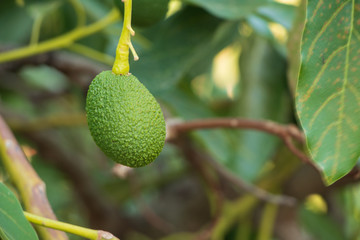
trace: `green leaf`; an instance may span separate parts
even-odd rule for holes
[[[196,64],[202,60],[206,61],[211,58],[208,53],[215,55],[214,49],[219,49],[219,45],[221,46],[230,38],[228,34],[217,35],[217,31],[222,22],[200,8],[188,7],[181,11],[154,27],[143,33],[152,46],[143,52],[138,52],[142,60],[131,65],[130,71],[155,95],[168,89],[178,82],[180,78]],[[233,35],[237,28],[237,24],[233,24],[225,31]]]
[[[302,39],[301,66],[296,95],[296,104],[298,115],[306,136],[308,148],[312,158],[322,171],[326,184],[331,184],[345,175],[353,168],[360,154],[360,114],[359,110],[360,104],[360,21],[360,0],[330,0],[326,1],[308,1],[306,23]]]
[[[2,45],[9,44],[15,45],[16,44],[22,44],[26,43],[29,37],[31,32],[32,20],[25,8],[18,7],[14,1],[4,1],[2,0],[0,10],[0,22],[5,24],[1,24],[0,31],[0,41]]]
[[[243,18],[252,13],[260,6],[268,2],[268,0],[211,0],[188,0],[188,2],[195,4],[202,7],[214,15],[222,18],[229,19],[239,19]]]
[[[15,196],[4,184],[0,182],[0,239],[5,240],[17,240],[21,239],[32,240],[37,240],[38,238],[35,231],[30,224],[26,219],[24,215],[20,204]]]
[[[20,75],[28,84],[36,88],[54,93],[63,91],[67,86],[67,79],[65,75],[54,68],[43,65],[38,66],[29,66],[25,67],[21,70]]]

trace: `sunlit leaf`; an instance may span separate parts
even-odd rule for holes
[[[257,9],[257,13],[267,18],[271,21],[279,23],[287,29],[291,28],[295,12],[296,7],[289,5],[276,2],[268,2],[266,5],[262,6]]]
[[[247,19],[248,24],[249,24],[258,35],[265,37],[268,39],[274,40],[274,37],[269,27],[269,22],[263,17],[256,14],[253,14],[247,17]]]
[[[20,204],[15,196],[4,184],[0,182],[0,239],[5,240],[17,240],[21,239],[32,240],[37,240],[38,238],[35,231],[30,224],[26,219],[24,215]]]
[[[301,62],[301,68],[298,83],[296,102],[298,115],[305,133],[309,150],[312,158],[323,172],[324,179],[327,184],[331,184],[348,173],[354,166],[360,154],[360,34],[360,0],[329,0],[327,1],[308,1],[306,23],[302,39]]]

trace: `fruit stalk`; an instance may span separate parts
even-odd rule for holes
[[[129,49],[131,50],[135,61],[139,59],[132,45],[131,40],[131,35],[134,37],[135,33],[131,26],[131,18],[132,4],[132,0],[122,0],[124,3],[124,18],[122,31],[116,51],[116,57],[113,65],[112,72],[118,75],[128,75],[129,73]]]

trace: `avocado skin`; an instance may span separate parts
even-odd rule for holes
[[[118,163],[131,167],[142,167],[154,161],[160,153],[164,145],[166,133],[165,123],[162,111],[159,105],[153,96],[141,82],[133,75],[126,76],[122,75],[116,75],[110,71],[104,71],[97,75],[90,85],[87,95],[86,104],[87,120],[90,132],[95,142],[106,155]]]
[[[159,22],[164,19],[168,9],[169,0],[132,0],[132,25],[139,27],[149,27]],[[119,9],[122,14],[124,14],[124,3],[120,0],[114,0],[115,6]]]

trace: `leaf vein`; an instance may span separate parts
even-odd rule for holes
[[[330,101],[334,99],[338,96],[341,95],[341,94],[340,90],[339,92],[334,93],[327,98],[322,104],[315,112],[309,123],[309,130],[311,129],[315,121],[323,109],[328,105]]]
[[[346,116],[345,119],[345,120],[348,125],[354,132],[358,130],[358,126],[351,120],[352,119]]]
[[[313,147],[312,158],[315,159],[318,153],[320,147],[324,139],[328,133],[331,129],[341,123],[339,121],[335,121],[337,122],[334,122],[327,126],[324,132],[323,131],[319,139],[316,143],[314,149]]]
[[[331,16],[327,22],[323,25],[321,29],[318,33],[314,39],[314,40],[311,44],[309,48],[306,60],[306,62],[308,62],[313,53],[313,49],[315,48],[315,45],[319,39],[325,31],[335,18],[345,6],[351,0],[347,0],[340,6],[339,7]]]
[[[348,83],[348,86],[350,91],[355,97],[359,105],[360,105],[360,93],[352,83]]]
[[[320,79],[324,72],[327,68],[334,57],[340,52],[344,49],[345,49],[347,45],[342,45],[344,46],[341,46],[337,49],[327,58],[325,62],[322,66],[320,70],[316,76],[310,87],[306,92],[306,93],[303,98],[299,99],[301,101],[299,102],[304,102],[308,100],[320,80]]]

